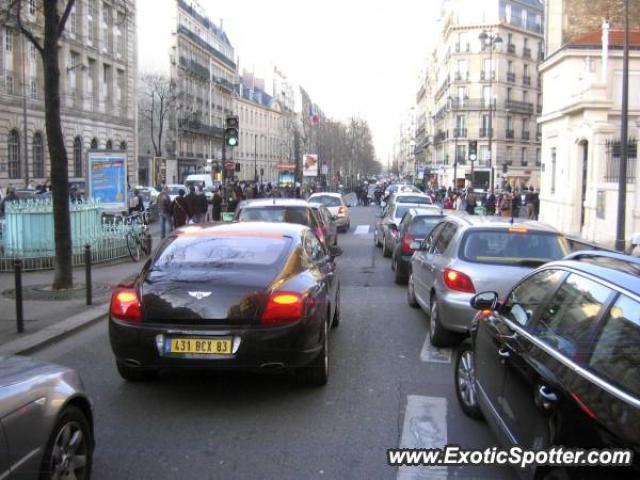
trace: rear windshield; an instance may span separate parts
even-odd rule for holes
[[[407,196],[403,195],[397,197],[395,201],[398,203],[427,204],[430,205],[433,203],[431,198],[423,196]]]
[[[211,268],[232,265],[255,266],[270,266],[276,263],[287,247],[290,240],[286,238],[256,237],[195,237],[184,236],[176,238],[164,248],[154,263],[154,269],[166,269],[190,267],[195,268],[207,267]]]
[[[205,187],[205,182],[201,180],[190,180],[184,183],[189,188],[193,186],[197,188],[200,187]]]
[[[410,226],[409,231],[413,236],[425,238],[432,230],[443,218],[442,216],[433,216],[431,217],[416,217]]]
[[[304,207],[273,206],[267,207],[254,207],[248,206],[239,212],[238,220],[242,222],[253,221],[276,222],[282,222],[298,224],[308,226],[312,226],[308,209]]]
[[[546,262],[560,259],[567,255],[570,250],[565,238],[553,233],[536,232],[528,231],[511,232],[506,230],[498,230],[472,231],[465,237],[461,246],[461,257],[468,261],[491,264],[525,265],[529,262]]]
[[[336,207],[342,205],[341,199],[336,197],[330,196],[314,196],[309,200],[315,202],[320,203],[326,207]]]
[[[396,209],[394,218],[398,219],[402,218],[407,211],[411,208],[415,208],[415,206],[413,205],[409,205],[405,206],[401,205],[396,208]]]

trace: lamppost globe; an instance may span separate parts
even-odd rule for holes
[[[492,41],[493,44],[501,44],[503,41],[502,37],[500,35],[496,34]]]
[[[484,32],[480,33],[479,38],[481,41],[485,42],[488,38],[489,37],[486,31],[482,31]]]

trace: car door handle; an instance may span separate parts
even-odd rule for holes
[[[497,352],[499,357],[503,359],[506,359],[510,358],[511,353],[506,347],[502,347]]]
[[[546,385],[542,385],[541,387],[540,385],[538,392],[540,396],[544,402],[553,403],[557,402],[558,398],[556,394],[547,386]]]

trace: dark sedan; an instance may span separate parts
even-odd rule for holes
[[[324,385],[328,380],[329,329],[338,325],[340,317],[339,286],[334,259],[312,230],[304,226],[285,223],[247,222],[212,226],[190,226],[177,230],[164,242],[133,283],[117,288],[111,299],[109,328],[111,344],[120,375],[127,380],[142,380],[154,377],[158,371],[167,368],[197,368],[294,371],[307,385]]]

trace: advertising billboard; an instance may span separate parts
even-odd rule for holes
[[[128,204],[127,171],[127,154],[124,152],[88,152],[88,191],[89,197],[99,201],[106,210],[115,210],[122,211],[127,210]]]
[[[318,156],[315,154],[305,154],[303,157],[303,177],[318,177]]]

